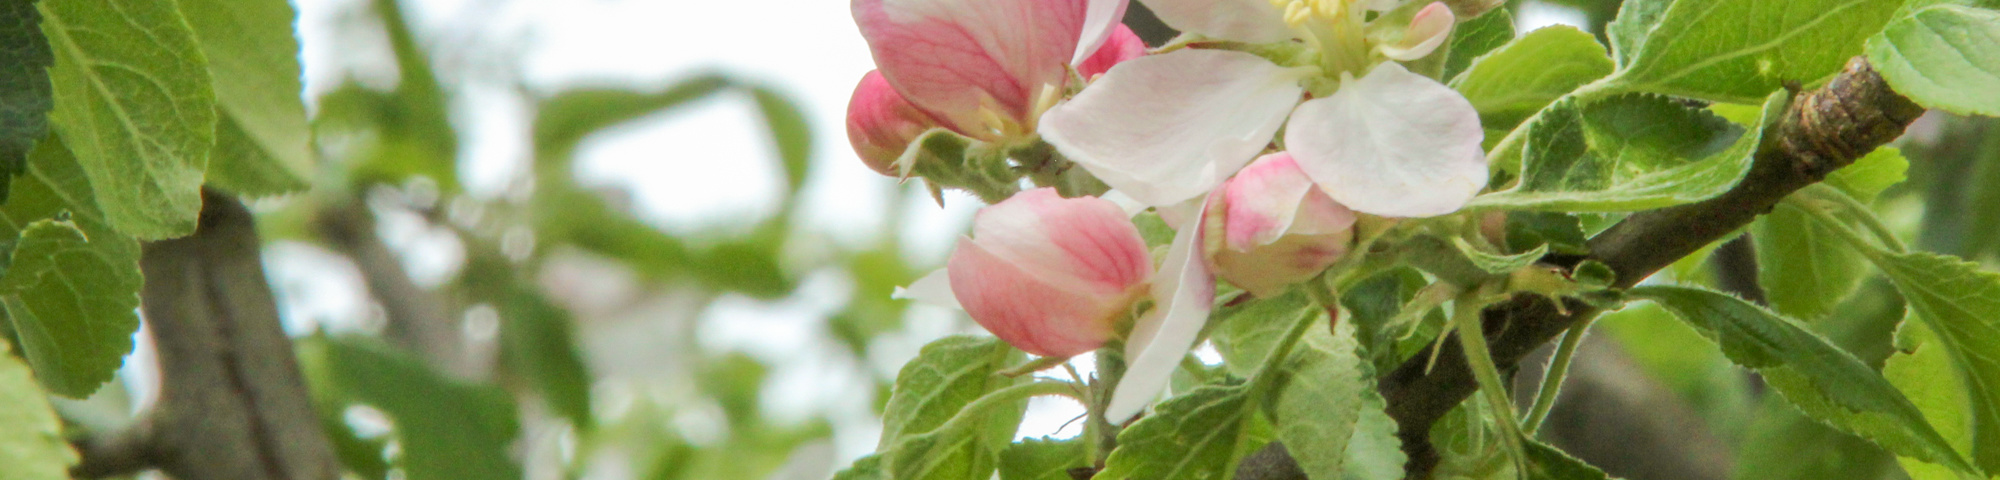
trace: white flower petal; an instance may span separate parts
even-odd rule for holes
[[[963,309],[951,287],[949,276],[946,269],[938,269],[914,281],[907,287],[896,287],[891,295],[891,299],[904,299],[930,305],[958,309]]]
[[[1291,39],[1295,34],[1284,20],[1283,11],[1267,0],[1139,0],[1146,6],[1165,24],[1179,31],[1196,33],[1215,38],[1253,43],[1273,43]]]
[[[1098,197],[1117,205],[1129,217],[1136,216],[1145,211],[1149,206],[1144,204],[1124,193],[1116,190],[1111,190]]]
[[[1303,91],[1297,81],[1305,75],[1299,70],[1280,67],[1260,57],[1242,52],[1214,50],[1186,50],[1144,57],[1117,65],[1070,101],[1057,106],[1042,117],[1039,130],[1045,140],[1107,184],[1151,206],[1169,205],[1200,195],[1252,160],[1268,143]]]
[[[1097,51],[1111,34],[1115,26],[1120,23],[1130,0],[1089,0],[1076,50],[1071,61],[1071,65],[1080,65]]]
[[[1209,315],[1215,294],[1213,277],[1201,255],[1202,233],[1205,222],[1195,221],[1183,225],[1169,249],[1165,263],[1152,284],[1152,293],[1157,305],[1137,321],[1126,346],[1127,370],[1116,386],[1106,410],[1106,421],[1121,423],[1143,411],[1165,388],[1184,355],[1192,348]]]
[[[1481,145],[1483,134],[1476,111],[1459,93],[1428,78],[1409,72],[1394,62],[1384,62],[1359,81],[1349,80],[1332,96],[1304,103],[1293,115],[1286,134],[1286,144],[1301,169],[1338,202],[1355,211],[1388,217],[1426,217],[1450,213],[1464,206],[1487,183],[1488,167]]]

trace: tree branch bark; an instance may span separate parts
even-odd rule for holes
[[[1897,137],[1923,109],[1891,90],[1883,79],[1859,56],[1824,88],[1795,94],[1793,103],[1767,134],[1746,177],[1730,191],[1706,201],[1634,214],[1589,241],[1590,255],[1569,261],[1594,260],[1607,264],[1618,274],[1618,288],[1629,288],[1659,270],[1746,225],[1792,192],[1823,179],[1826,175]],[[1478,389],[1455,338],[1444,343],[1435,369],[1427,369],[1425,361],[1431,354],[1428,349],[1380,379],[1379,388],[1389,404],[1388,412],[1398,423],[1405,452],[1409,454],[1408,477],[1429,478],[1440,457],[1429,440],[1430,426]],[[1526,354],[1598,311],[1579,302],[1569,302],[1567,316],[1546,299],[1526,294],[1488,308],[1483,317],[1494,360],[1505,369],[1511,369]]]
[[[383,337],[393,345],[424,358],[429,364],[460,377],[470,377],[475,369],[457,332],[445,301],[436,293],[416,285],[396,254],[377,234],[374,216],[359,200],[326,208],[316,219],[315,225],[328,244],[351,259],[360,271],[370,294],[382,306],[386,319]]]
[[[175,478],[213,480],[331,480],[339,477],[338,463],[315,414],[289,338],[284,334],[260,257],[260,244],[250,212],[233,198],[206,190],[199,228],[193,236],[146,244],[141,262],[145,278],[141,306],[157,346],[162,388],[158,404],[134,429],[78,442],[84,460],[73,473],[83,478],[153,467]]]

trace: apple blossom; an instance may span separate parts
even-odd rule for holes
[[[1116,334],[1116,324],[1129,314],[1134,303],[1146,296],[1146,285],[1154,271],[1147,247],[1125,213],[1113,203],[1093,197],[1061,198],[1052,187],[1026,191],[981,210],[975,217],[972,237],[960,239],[945,268],[952,298],[982,327],[1023,351],[1042,356],[1067,357],[1095,350]]]
[[[912,104],[956,132],[981,141],[1003,143],[1033,135],[1038,116],[1064,92],[1072,65],[1084,63],[1114,33],[1128,0],[852,0],[851,9],[884,80]]]
[[[1218,189],[1217,201],[1206,210],[1211,225],[1223,232],[1222,239],[1208,241],[1209,256],[1218,276],[1259,297],[1270,297],[1282,293],[1284,287],[1309,279],[1326,269],[1346,253],[1352,240],[1355,214],[1315,187],[1288,154],[1280,152],[1262,157],[1241,171]]]
[[[1435,216],[1458,210],[1485,185],[1487,171],[1479,119],[1469,102],[1450,88],[1384,59],[1415,59],[1429,54],[1447,38],[1454,19],[1449,9],[1436,2],[1415,13],[1407,26],[1374,25],[1399,16],[1385,15],[1372,22],[1365,21],[1367,11],[1391,9],[1401,2],[1389,0],[1142,0],[1171,27],[1224,40],[1257,43],[1302,41],[1309,54],[1301,65],[1283,65],[1247,52],[1189,48],[1121,63],[1072,99],[1051,109],[1039,125],[1044,139],[1108,185],[1152,206],[1174,205],[1210,190],[1265,150],[1283,126],[1283,143],[1302,171],[1335,200],[1359,212],[1392,217]],[[1367,31],[1401,27],[1396,41],[1376,42]],[[1310,91],[1314,98],[1299,102]]]

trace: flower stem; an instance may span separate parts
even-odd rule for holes
[[[1479,386],[1479,392],[1489,403],[1493,415],[1505,438],[1501,438],[1503,449],[1520,472],[1527,472],[1525,450],[1521,442],[1523,435],[1513,413],[1511,401],[1492,357],[1483,331],[1482,312],[1486,304],[1482,299],[1483,288],[1472,290],[1460,296],[1455,302],[1452,319],[1458,332],[1463,352]]]
[[[1557,397],[1585,333],[1595,319],[1595,315],[1581,320],[1566,331],[1546,372],[1536,399],[1527,418],[1523,421],[1522,428],[1524,435],[1533,436],[1550,412]]]
[[[1279,376],[1276,372],[1309,328],[1317,323],[1323,307],[1316,301],[1314,305],[1310,305],[1303,310],[1298,318],[1277,345],[1273,349],[1253,376],[1250,391],[1251,398],[1260,398],[1264,391],[1275,384],[1275,379]]]

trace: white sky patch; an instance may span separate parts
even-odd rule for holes
[[[1582,12],[1572,7],[1538,2],[1524,2],[1517,5],[1517,9],[1514,13],[1517,31],[1524,34],[1543,27],[1554,25],[1566,25],[1575,26],[1581,29],[1587,29],[1587,16]]]

